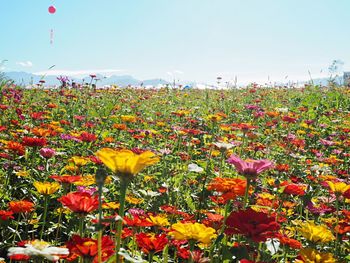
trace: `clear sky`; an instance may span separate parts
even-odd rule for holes
[[[219,75],[225,81],[232,81],[236,75],[239,81],[258,81],[279,80],[285,77],[296,80],[308,79],[308,69],[313,77],[328,73],[328,67],[334,59],[340,59],[345,62],[344,67],[350,69],[350,0],[345,0],[0,0],[0,60],[8,60],[2,67],[6,71],[42,72],[55,65],[50,73],[75,74],[97,73],[122,75],[127,74],[140,79],[156,78],[190,80],[205,82],[214,82]],[[57,8],[57,13],[50,15],[47,10],[51,4]],[[50,29],[54,29],[54,44],[50,44]]]

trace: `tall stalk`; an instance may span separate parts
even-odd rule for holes
[[[118,263],[120,262],[120,258],[118,254],[121,246],[121,239],[123,222],[124,212],[125,202],[126,192],[130,181],[126,178],[121,177],[120,200],[119,198],[120,205],[119,212],[119,216],[120,218],[117,224],[117,228],[116,247],[116,262]]]

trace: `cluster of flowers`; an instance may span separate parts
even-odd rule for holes
[[[349,112],[341,110],[350,102],[347,90],[306,88],[302,90],[266,89],[254,86],[235,91],[187,91],[115,89],[103,90],[36,90],[37,99],[32,91],[13,86],[4,86],[0,98],[0,179],[3,186],[0,190],[0,234],[4,241],[0,246],[0,256],[15,261],[120,262],[127,260],[137,262],[217,262],[298,262],[347,262],[349,251],[350,215],[349,147],[350,143]]]

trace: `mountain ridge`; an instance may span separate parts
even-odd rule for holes
[[[134,86],[143,84],[145,86],[154,86],[170,84],[169,82],[160,78],[157,78],[142,80],[137,79],[130,75],[114,75],[107,77],[100,74],[96,74],[96,77],[92,79],[90,76],[82,77],[84,78],[71,77],[67,76],[71,83],[73,81],[80,84],[87,83],[97,83],[98,86],[112,85],[125,86],[129,85]],[[17,84],[21,85],[25,85],[38,84],[40,80],[45,80],[45,85],[52,86],[57,86],[61,84],[57,78],[61,76],[57,75],[38,75],[22,71],[11,71],[2,73],[7,78],[13,80]]]

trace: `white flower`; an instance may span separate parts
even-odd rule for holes
[[[287,108],[276,108],[274,109],[278,112],[285,113],[286,113],[290,110]]]
[[[147,190],[147,191],[142,189],[138,191],[145,196],[154,197],[161,195],[160,193],[149,190]]]
[[[188,171],[191,172],[201,173],[205,170],[204,169],[200,167],[196,164],[192,163],[193,164],[189,164],[188,167]]]
[[[228,150],[234,147],[234,145],[230,143],[221,142],[217,142],[213,144],[217,147],[217,148],[222,149]]]
[[[143,258],[137,257],[136,256],[134,257],[130,256],[126,250],[122,248],[121,247],[118,253],[120,255],[124,257],[124,259],[128,261],[128,262],[137,263],[145,263],[148,262],[142,259]]]
[[[16,255],[19,254],[23,254],[29,256],[36,256],[43,257],[51,261],[56,261],[60,260],[58,255],[69,255],[69,251],[67,248],[63,248],[50,246],[48,242],[37,240],[35,240],[27,244],[25,244],[25,247],[12,247],[8,249],[8,256]]]
[[[268,250],[270,251],[271,255],[273,255],[277,253],[279,249],[280,243],[279,239],[275,238],[271,239],[272,238],[268,238],[265,243]]]

